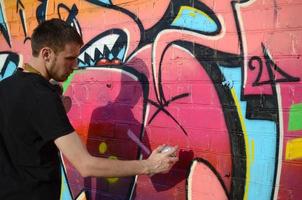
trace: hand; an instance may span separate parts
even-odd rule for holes
[[[148,169],[148,174],[151,176],[158,173],[167,173],[172,167],[179,159],[176,155],[176,151],[178,150],[178,146],[175,146],[171,148],[165,152],[161,152],[162,150],[166,145],[160,145],[154,150],[146,161],[147,161]]]

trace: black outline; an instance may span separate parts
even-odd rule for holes
[[[68,179],[67,172],[65,170],[63,163],[64,163],[63,160],[64,155],[61,156],[60,152],[59,154],[58,152],[58,156],[60,160],[61,165],[59,166],[62,167],[63,170],[62,170],[65,177],[66,184],[68,188],[68,191],[70,195],[72,198],[73,199],[74,199],[71,188],[70,187],[69,181]],[[61,192],[63,191],[60,191],[60,195],[62,194]],[[61,175],[62,176],[62,173],[60,173]],[[62,179],[62,177],[60,178]],[[61,183],[62,185],[62,182]]]
[[[99,58],[95,59],[96,58],[91,58],[85,51],[97,41],[106,36],[112,34],[116,34],[120,35],[116,42],[116,44],[122,44],[123,47],[124,45],[127,50],[128,46],[127,48],[127,42],[128,40],[127,35],[123,30],[119,29],[111,29],[101,33],[93,38],[84,45],[81,49],[80,56],[84,51],[84,62],[82,62],[79,58],[78,61],[80,63],[86,64],[90,65],[90,61],[97,63],[100,59]],[[84,66],[79,68],[95,67],[98,67],[98,65],[94,65],[93,66]],[[115,45],[112,50],[111,52],[114,51],[114,47],[117,46]],[[123,57],[124,60],[125,56],[125,54]],[[106,47],[105,45],[104,48]],[[103,56],[105,56],[104,54]],[[116,56],[115,54],[114,56]],[[104,66],[106,66],[105,64]],[[126,51],[125,52],[126,54]]]
[[[15,63],[16,65],[16,70],[17,70],[20,59],[19,60],[19,55],[16,53],[9,51],[0,51],[0,55],[3,54],[8,54],[8,55],[3,66],[3,67],[0,72],[0,74],[3,78],[3,74],[4,75],[7,68],[9,62],[11,61]]]
[[[276,88],[275,82],[271,82],[272,91],[272,95],[265,95],[261,94],[253,95],[244,95],[244,87],[241,88],[241,95],[240,99],[247,102],[246,118],[249,119],[270,120],[275,121],[276,125],[276,148],[275,167],[274,178],[272,186],[271,199],[272,200],[274,199],[277,172],[279,149],[280,138],[279,125],[279,118]],[[242,0],[238,2],[234,0],[230,3],[232,4],[234,18],[236,25],[237,29],[237,33],[239,38],[240,49],[241,53],[240,54],[242,58],[248,52],[244,52],[242,36],[242,33],[238,17],[241,14],[237,11],[235,6],[236,4],[245,3],[250,0]],[[244,68],[242,71],[242,86],[244,83]],[[271,73],[269,72],[270,77],[273,77]]]
[[[76,17],[78,13],[78,9],[76,5],[77,4],[73,4],[71,8],[67,7],[64,3],[61,3],[57,5],[57,11],[60,19],[62,19],[60,11],[60,9],[64,9],[69,12],[68,16],[65,21],[71,25],[73,25],[73,27],[77,30],[79,30],[79,33],[82,38],[82,32],[80,24],[78,21]],[[75,28],[78,27],[78,29]]]
[[[26,41],[27,41],[31,39],[27,34],[25,20],[25,14],[24,10],[25,8],[21,0],[17,0],[16,12],[19,13],[20,18],[21,22],[24,35],[25,38],[23,42],[25,45]]]
[[[263,54],[265,61],[266,66],[270,76],[269,80],[264,81],[260,81],[261,75],[262,77],[263,65],[262,58],[258,56],[254,56],[249,59],[248,66],[250,70],[255,70],[256,68],[253,64],[252,62],[254,61],[258,62],[259,66],[259,71],[256,79],[253,83],[252,85],[254,86],[258,86],[262,85],[271,84],[269,85],[275,84],[281,82],[299,82],[300,80],[300,78],[299,77],[295,77],[288,74],[276,65],[273,60],[269,57],[267,50],[267,49],[262,42],[261,47],[262,45]],[[285,78],[283,78],[275,79],[275,74],[274,76],[273,70],[277,72]]]
[[[140,141],[142,141],[144,136],[144,129],[145,119],[147,108],[148,99],[149,93],[149,83],[148,79],[145,74],[141,73],[135,69],[131,67],[129,67],[125,65],[117,65],[115,66],[109,65],[107,66],[93,66],[93,67],[109,69],[119,69],[123,71],[127,72],[135,76],[138,80],[139,81],[142,88],[143,94],[143,105],[142,120],[139,137]],[[128,194],[125,198],[125,199],[129,199],[131,195],[132,190],[136,187],[135,182],[135,176],[133,176],[129,188]],[[139,159],[141,154],[142,154],[142,150],[138,145],[137,158],[138,159]],[[90,67],[82,67],[77,70],[83,70],[91,68],[92,66]]]
[[[87,196],[88,196],[85,190],[83,189],[82,189],[75,198],[72,199],[77,200],[77,199],[83,192],[85,195],[86,199],[88,199]]]
[[[165,104],[159,103],[159,104],[149,99],[148,98],[148,103],[149,103],[154,106],[158,108],[149,121],[148,124],[152,124],[151,123],[156,116],[161,111],[162,111],[172,119],[181,129],[184,133],[185,135],[189,135],[188,134],[184,128],[182,126],[173,116],[170,112],[165,109],[166,106],[167,108],[169,104],[174,101],[178,99],[186,97],[190,95],[189,93],[184,93],[173,97],[169,100],[164,103]]]
[[[11,43],[7,27],[7,22],[3,21],[3,22],[4,23],[0,24],[0,31],[3,35],[6,41],[10,48],[12,47],[11,44]],[[4,21],[5,17],[3,11],[3,6],[0,2],[0,13],[2,16],[2,17]]]
[[[37,0],[41,2],[39,6],[37,7],[36,12],[36,17],[38,24],[43,23],[41,22],[45,21],[46,17],[46,12],[48,0]]]
[[[219,68],[219,64],[215,62],[215,57],[221,53],[209,48],[201,45],[186,41],[179,41],[174,43],[186,49],[192,53],[196,58],[199,62],[201,67],[203,67],[212,81],[218,95],[223,112],[226,124],[229,134],[230,144],[232,156],[232,176],[230,194],[229,193],[230,199],[243,199],[244,195],[246,174],[246,157],[245,142],[238,112],[232,95],[229,87],[225,85],[222,85],[222,83],[225,79]],[[240,59],[240,56],[232,55],[227,64],[230,66],[234,66],[234,64],[238,63],[238,59]],[[203,60],[204,56],[205,56],[204,52],[213,56],[209,56],[207,60]]]
[[[191,162],[190,167],[187,173],[186,184],[186,191],[187,193],[186,198],[187,200],[189,199],[188,196],[188,180],[191,170],[192,166],[194,162],[198,162],[203,164],[207,166],[216,176],[220,183],[224,191],[226,196],[227,196],[229,200],[230,198],[230,197],[228,193],[227,189],[222,178],[218,172],[216,170],[210,163],[210,162],[202,158],[198,157],[194,158]],[[207,184],[209,183],[204,183]]]
[[[204,35],[212,36],[216,35],[220,33],[222,28],[221,24],[213,10],[203,3],[201,1],[193,0],[187,1],[189,0],[171,0],[170,4],[169,4],[168,8],[161,19],[152,27],[146,30],[144,35],[147,37],[143,38],[149,43],[153,41],[160,31],[167,29],[187,30],[198,33]],[[180,10],[181,6],[189,6],[195,8],[204,12],[209,16],[210,16],[217,26],[217,30],[211,33],[202,31],[192,30],[184,27],[172,26],[171,24],[177,16]]]

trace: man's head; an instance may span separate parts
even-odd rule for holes
[[[77,56],[79,55],[81,46],[83,45],[83,41],[81,37],[76,30],[63,20],[57,19],[52,19],[43,22],[37,26],[32,35],[31,40],[32,52],[33,58],[39,59],[43,65],[43,69],[41,69],[45,71],[46,78],[52,78],[58,81],[62,81],[66,80],[70,73],[72,73],[73,69],[77,67]]]
[[[31,37],[32,55],[35,57],[39,56],[39,54],[43,47],[48,47],[50,48],[56,53],[60,51],[64,50],[66,44],[71,43],[75,43],[81,46],[83,45],[83,41],[81,37],[78,33],[75,28],[71,27],[69,24],[62,20],[58,19],[52,19],[45,21],[40,24],[35,28]]]

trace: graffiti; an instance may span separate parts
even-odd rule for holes
[[[112,29],[101,34],[94,38],[88,43],[82,47],[82,52],[79,57],[79,66],[84,67],[100,65],[111,65],[109,64],[117,65],[125,61],[124,57],[126,52],[127,38],[126,34],[121,30],[117,29]]]
[[[183,93],[185,94],[181,94],[171,98],[171,99],[167,101],[163,104],[158,104],[155,102],[151,100],[148,100],[149,103],[154,106],[158,108],[157,110],[150,119],[148,123],[148,124],[152,124],[151,123],[158,113],[161,111],[163,112],[168,116],[181,128],[185,135],[186,134],[187,136],[187,132],[185,130],[175,118],[163,107],[166,107],[172,102],[176,100],[184,97],[189,96],[189,94],[187,93]]]
[[[19,62],[19,57],[16,53],[10,52],[5,52],[7,51],[1,52],[0,50],[0,81],[12,75],[18,66]]]
[[[299,158],[301,158],[302,156],[301,148],[302,146],[302,139],[300,138],[296,139],[289,140],[287,143],[286,150],[286,159],[289,160],[293,160]]]
[[[111,1],[109,0],[86,0],[89,2],[94,3],[94,4],[103,6],[108,5],[112,5]]]
[[[292,104],[290,108],[289,120],[289,124],[288,129],[289,131],[293,131],[302,130],[302,121],[301,123],[302,115],[302,103],[297,103],[299,104]]]
[[[61,18],[75,27],[85,42],[78,59],[79,70],[75,71],[64,84],[64,94],[72,98],[72,105],[68,115],[73,125],[86,144],[88,150],[92,155],[112,159],[143,159],[148,155],[148,151],[163,143],[180,146],[180,160],[168,174],[161,174],[150,177],[141,176],[121,178],[82,178],[70,164],[62,156],[62,190],[61,199],[154,199],[173,199],[176,193],[179,199],[288,199],[290,194],[292,199],[298,199],[302,194],[294,183],[301,183],[301,117],[302,88],[301,83],[301,38],[294,30],[302,26],[300,21],[291,21],[287,16],[297,17],[300,4],[293,2],[288,4],[275,1],[262,1],[254,0],[230,1],[224,0],[215,2],[194,0],[146,1],[96,0],[76,1],[58,0],[40,0],[33,6],[37,17],[29,23],[28,5],[35,1],[16,1],[0,0],[0,40],[2,45],[0,53],[0,80],[10,76],[23,61],[28,59],[30,50],[27,41],[34,27],[43,21],[53,17]],[[14,17],[10,15],[12,7],[17,8],[19,28],[14,23]],[[19,35],[17,39],[12,39],[12,35]],[[22,27],[23,34],[17,32]]]
[[[272,84],[280,82],[296,82],[300,80],[300,78],[291,76],[289,75],[281,69],[273,62],[269,56],[269,54],[263,44],[262,45],[262,46],[264,57],[266,61],[265,63],[268,69],[267,69],[269,73],[270,79],[271,80],[259,82],[261,81],[259,81],[261,77],[263,69],[263,64],[261,58],[257,57],[253,57],[249,60],[249,64],[248,65],[251,70],[255,70],[256,67],[252,65],[253,61],[256,61],[259,65],[259,73],[254,83],[253,82],[253,86],[257,86],[265,84]],[[276,79],[273,77],[277,76],[277,75],[273,73],[273,69],[282,76],[282,78]]]
[[[69,14],[68,15],[66,19],[64,20],[67,22],[76,29],[81,36],[82,36],[81,28],[78,21],[77,22],[76,16],[78,13],[78,9],[76,5],[74,3],[71,8],[70,10],[65,4],[62,3],[57,6],[58,14],[60,19],[63,19],[62,14],[61,16],[62,9],[68,11]]]
[[[36,12],[36,18],[38,22],[39,23],[43,22],[43,20],[44,22],[47,14],[46,11],[48,0],[38,0],[42,3],[37,7]]]
[[[17,0],[17,11],[19,14],[22,25],[23,30],[25,39],[24,42],[24,43],[29,39],[31,38],[27,36],[27,24],[25,20],[26,20],[26,17],[24,11],[24,6],[21,0]]]
[[[206,161],[199,158],[193,160],[191,165],[190,168],[190,175],[188,176],[187,183],[188,187],[187,188],[188,192],[187,193],[187,199],[191,200],[204,199],[229,199],[228,194],[223,182],[221,178],[212,165]],[[212,184],[211,185],[203,184],[205,183],[209,181],[209,179]],[[200,192],[200,189],[205,190],[202,192]]]
[[[11,47],[10,37],[9,30],[7,24],[6,18],[5,9],[4,5],[3,0],[1,0],[0,3],[0,29],[1,35],[2,33],[4,37],[7,44]]]

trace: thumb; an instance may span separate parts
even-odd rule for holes
[[[164,143],[163,145],[159,145],[154,151],[154,152],[159,153],[163,150],[162,149],[166,146]]]

